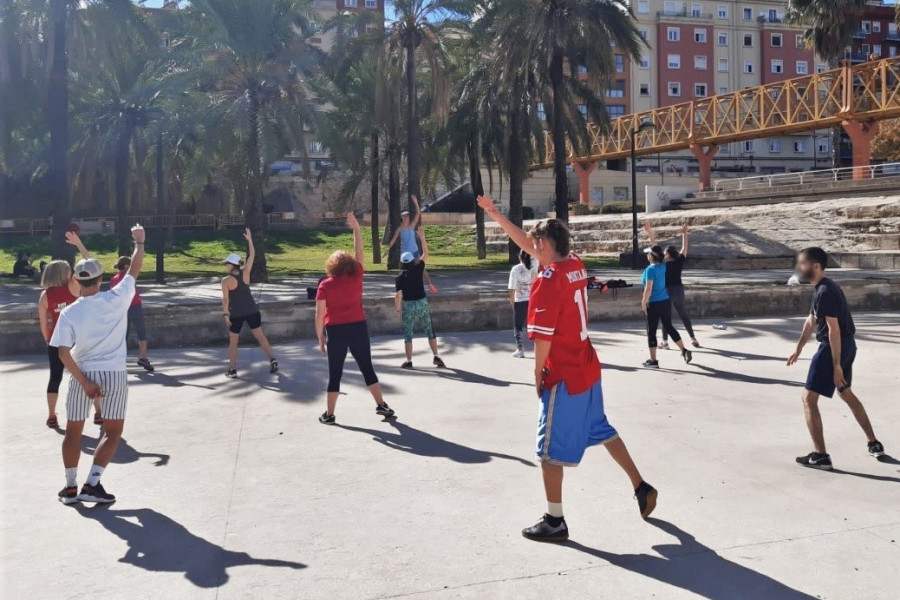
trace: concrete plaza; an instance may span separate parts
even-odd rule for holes
[[[601,448],[589,452],[581,467],[566,472],[565,503],[572,541],[560,547],[523,540],[518,531],[537,520],[545,509],[539,469],[532,452],[536,410],[530,360],[512,359],[509,332],[459,333],[440,337],[448,370],[432,370],[423,340],[417,340],[416,371],[401,371],[402,342],[395,338],[374,338],[375,362],[397,421],[380,420],[351,361],[333,428],[315,421],[323,409],[326,363],[309,340],[276,345],[282,372],[270,376],[260,350],[248,345],[241,350],[239,380],[224,379],[225,348],[152,351],[158,372],[148,375],[131,366],[131,397],[125,439],[102,481],[120,500],[111,506],[61,506],[55,498],[64,481],[58,446],[62,435],[44,428],[45,356],[5,357],[0,364],[2,415],[0,520],[3,599],[379,599],[383,598],[488,599],[766,599],[889,600],[900,587],[900,461],[886,456],[880,463],[866,454],[865,438],[840,399],[822,401],[823,418],[835,472],[825,473],[796,467],[794,457],[810,449],[799,398],[812,346],[795,368],[785,367],[802,319],[727,320],[728,330],[713,330],[709,320],[696,323],[703,347],[686,366],[675,351],[662,352],[659,372],[637,368],[647,356],[641,323],[603,323],[591,328],[603,364],[607,411],[648,480],[660,489],[659,505],[650,522],[641,521],[626,478]],[[900,371],[897,367],[900,314],[857,314],[859,349],[854,385],[888,451],[900,457]],[[98,428],[88,423],[84,443],[87,453],[96,445]],[[91,457],[82,456],[79,483],[85,478]]]

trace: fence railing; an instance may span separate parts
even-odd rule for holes
[[[161,227],[180,229],[215,230],[242,226],[245,221],[244,216],[239,214],[215,214],[165,215],[159,220],[156,215],[129,216],[126,220],[127,225],[138,223],[149,229]],[[25,233],[35,235],[48,234],[51,230],[49,219],[4,219],[0,216],[0,233]],[[72,223],[77,225],[81,233],[112,233],[116,231],[117,219],[113,217],[78,217],[72,219]],[[288,212],[266,213],[264,222],[267,227],[299,227],[305,224],[297,220],[296,213]],[[54,227],[61,225],[57,223]]]
[[[874,165],[834,168],[799,172],[755,175],[749,177],[720,179],[713,182],[713,191],[737,191],[761,188],[768,188],[792,185],[803,185],[828,181],[879,179],[889,177],[900,177],[900,163],[887,163]]]

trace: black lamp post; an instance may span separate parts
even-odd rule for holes
[[[636,168],[636,147],[637,133],[640,131],[654,129],[656,125],[648,118],[643,118],[639,126],[632,128],[631,135],[631,146],[632,212],[632,253],[631,266],[633,270],[639,268],[638,226],[637,217],[637,194],[636,189],[637,185]]]
[[[155,281],[159,284],[165,284],[164,269],[165,227],[163,223],[164,215],[164,193],[163,160],[163,119],[166,113],[160,107],[150,107],[147,111],[148,115],[157,121],[158,131],[156,153],[156,165],[157,209],[155,235],[156,258],[155,273]]]

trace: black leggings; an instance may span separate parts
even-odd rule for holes
[[[526,299],[526,301],[514,302],[514,333],[517,346],[521,350],[523,343],[529,303]]]
[[[367,387],[379,382],[372,365],[370,339],[366,320],[357,322],[326,327],[329,373],[328,392],[339,392],[343,371],[344,364],[348,349],[355,360],[363,376]]]
[[[676,343],[682,339],[673,326],[671,315],[672,309],[670,300],[649,302],[647,313],[647,330],[648,344],[651,349],[657,347],[657,338],[656,333],[658,327],[661,321],[663,329],[672,339]]]
[[[695,338],[691,320],[685,308],[685,291],[683,286],[674,286],[670,288],[667,288],[673,308],[680,318],[688,334],[691,339]],[[667,340],[668,336],[665,330],[663,332],[663,341]]]
[[[64,365],[59,356],[59,351],[58,347],[48,346],[48,355],[50,370],[50,377],[47,388],[47,394],[58,394],[60,385],[64,374]]]

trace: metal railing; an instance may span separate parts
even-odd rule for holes
[[[811,183],[834,182],[845,180],[855,180],[877,179],[889,177],[900,177],[900,163],[887,163],[875,165],[834,168],[788,173],[764,174],[740,178],[721,179],[713,182],[713,192],[728,191],[738,191],[752,189],[760,189],[792,185],[803,185]]]

